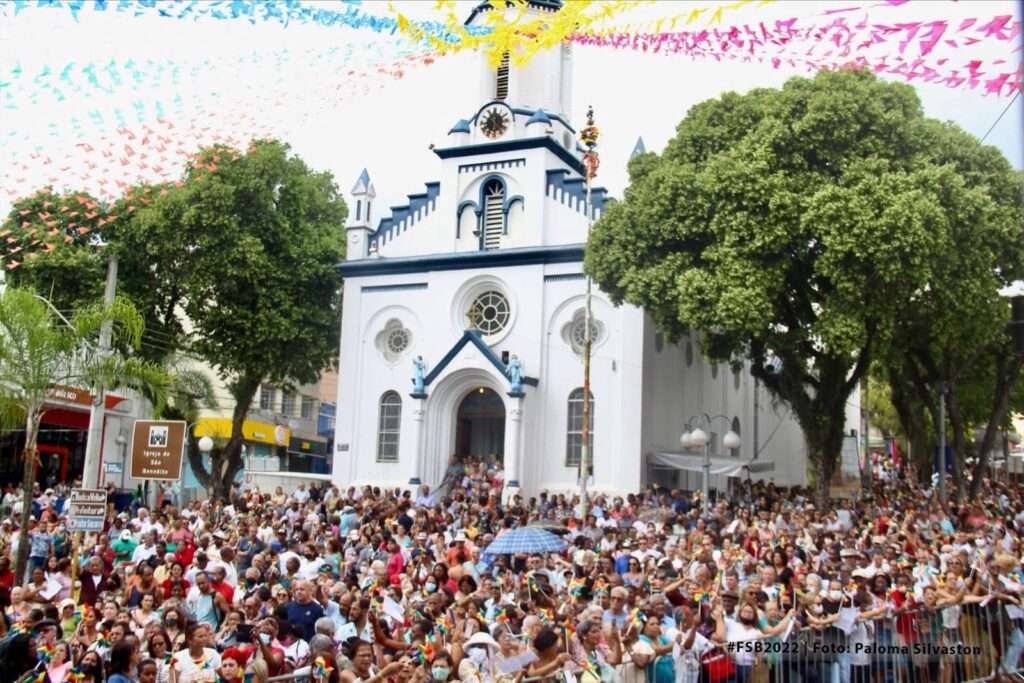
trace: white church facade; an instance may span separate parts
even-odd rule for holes
[[[587,205],[583,165],[571,108],[572,52],[567,44],[544,52],[523,67],[504,63],[496,70],[480,57],[481,107],[451,128],[445,144],[433,150],[439,158],[438,177],[378,221],[374,186],[364,170],[351,195],[343,305],[333,479],[340,485],[439,485],[452,457],[493,457],[502,463],[507,486],[528,493],[576,489],[581,448],[585,278],[582,267],[589,217],[599,218],[608,195],[596,187]],[[630,305],[614,306],[596,286],[592,299],[594,341],[591,366],[593,490],[633,493],[651,481],[699,489],[700,473],[679,474],[664,463],[681,454],[679,436],[693,416],[708,415],[715,419],[695,422],[709,433],[716,473],[727,470],[721,463],[766,463],[752,475],[791,485],[806,482],[806,461],[802,433],[785,408],[775,408],[748,373],[706,363],[694,338],[669,345],[642,310]],[[730,428],[741,436],[741,448],[725,451],[721,438]],[[558,0],[532,0],[532,12],[557,12]],[[485,3],[468,20],[478,21]]]

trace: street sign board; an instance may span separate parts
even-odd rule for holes
[[[118,462],[112,463],[105,463],[104,466],[105,472],[109,474],[119,474],[123,472],[123,464]]]
[[[107,509],[107,492],[102,489],[72,489],[69,504],[69,522],[68,527],[70,531],[102,531]]]
[[[136,420],[133,429],[130,470],[130,476],[134,479],[176,481],[181,479],[186,427],[185,421],[147,420]]]

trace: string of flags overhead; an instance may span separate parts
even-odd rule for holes
[[[44,62],[15,56],[0,66],[0,114],[33,122],[0,130],[0,202],[8,205],[48,184],[58,193],[83,191],[106,207],[140,184],[174,184],[204,145],[220,144],[243,149],[255,138],[283,137],[342,102],[360,97],[437,62],[445,55],[467,51],[482,52],[496,65],[506,52],[514,64],[525,64],[541,51],[566,42],[588,49],[645,53],[657,58],[680,58],[681,72],[694,60],[760,63],[799,73],[850,67],[867,68],[889,77],[1003,97],[1017,95],[1024,83],[1020,43],[1021,21],[1011,15],[931,18],[945,3],[889,0],[829,4],[816,16],[778,18],[786,6],[769,0],[745,0],[667,5],[649,0],[572,0],[557,12],[529,12],[525,0],[492,0],[496,8],[480,13],[479,25],[465,26],[465,6],[441,0],[414,19],[388,5],[347,0],[19,0],[0,4],[0,30],[16,31],[22,22],[54,17],[84,31],[98,22],[131,21],[168,22],[167,27],[199,25],[208,30],[330,31],[330,46],[253,47],[241,53],[200,55],[181,51],[129,56],[112,48],[78,59]],[[86,220],[74,221],[73,232],[42,220],[39,235],[6,250],[6,267],[23,260],[25,252],[103,228]],[[920,19],[896,21],[889,10],[906,11],[920,6]],[[245,85],[242,95],[218,86],[228,82]],[[0,252],[14,243],[0,234]],[[312,80],[295,81],[295,73],[311,74]],[[660,16],[662,6],[678,13]],[[142,202],[136,197],[122,211]]]

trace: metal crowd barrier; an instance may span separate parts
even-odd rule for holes
[[[868,621],[867,637],[850,637],[835,627],[793,629],[786,640],[771,637],[759,643],[753,669],[738,667],[733,676],[714,683],[980,683],[998,676],[1024,683],[1024,620],[1010,621],[1001,602],[993,601],[985,605],[961,605],[959,618],[945,621],[941,610],[915,610]],[[643,683],[643,672],[627,664],[615,667],[619,683]],[[268,683],[303,683],[310,679],[307,667],[293,673],[268,679]],[[543,677],[524,677],[520,683],[563,681],[563,677],[557,674]],[[700,683],[709,683],[707,672],[701,672]],[[677,673],[676,680],[686,682],[690,679]],[[956,623],[955,628],[947,628],[946,623]]]
[[[760,683],[979,683],[998,676],[1024,681],[1021,656],[1024,651],[1024,623],[1008,619],[1000,603],[994,601],[985,606],[961,605],[959,619],[944,621],[942,610],[917,610],[871,620],[865,624],[867,631],[848,635],[834,626],[794,630],[785,642],[776,637],[763,641],[754,668],[737,671],[732,680]],[[955,627],[947,628],[946,623],[954,623]]]

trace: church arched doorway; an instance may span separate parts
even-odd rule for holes
[[[492,389],[485,387],[478,387],[469,392],[462,400],[457,411],[455,449],[455,455],[461,461],[468,457],[477,460],[503,462],[505,435],[505,406],[500,396]]]

